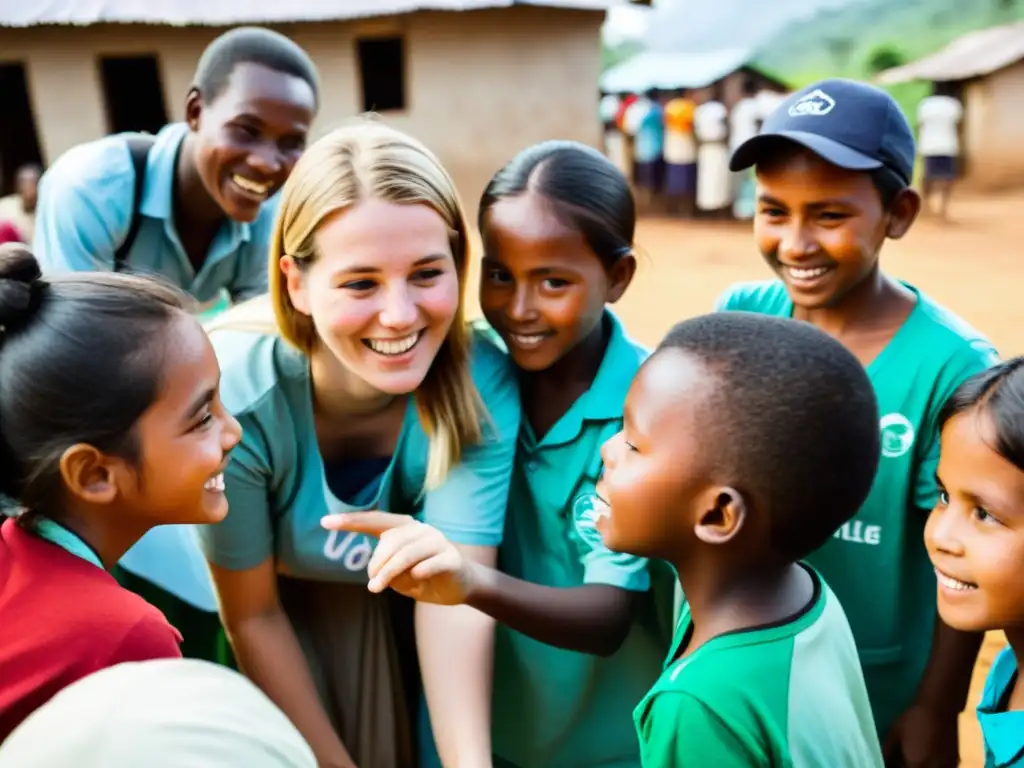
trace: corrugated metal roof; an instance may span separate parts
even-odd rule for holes
[[[723,50],[694,53],[655,51],[641,52],[604,72],[600,80],[601,90],[611,93],[642,93],[651,89],[669,90],[683,88],[700,88],[710,85],[749,63],[753,52],[747,48],[728,48]]]
[[[461,11],[526,5],[585,10],[605,10],[614,5],[625,4],[626,0],[292,0],[163,0],[34,0],[0,0],[0,26],[23,27],[42,25],[88,25],[102,23],[138,23],[183,26],[188,25],[219,26],[342,20],[409,13],[418,10]]]
[[[981,30],[964,35],[936,53],[909,64],[885,71],[878,76],[877,81],[882,84],[892,84],[916,80],[955,81],[985,76],[1024,59],[1024,21],[1013,24]]]

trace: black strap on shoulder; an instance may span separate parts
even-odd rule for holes
[[[145,179],[148,153],[156,138],[145,133],[127,138],[127,144],[131,158],[135,176],[131,221],[127,234],[114,255],[114,272],[122,271],[138,233],[141,222],[141,214],[140,209]]]

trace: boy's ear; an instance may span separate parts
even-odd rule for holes
[[[889,218],[886,230],[886,236],[891,239],[900,239],[907,233],[920,213],[922,202],[920,195],[916,190],[908,187],[901,191],[896,197],[889,209]]]
[[[737,536],[745,524],[748,512],[745,501],[740,493],[733,488],[723,487],[715,490],[706,508],[695,525],[695,534],[702,541],[709,544],[725,544]]]

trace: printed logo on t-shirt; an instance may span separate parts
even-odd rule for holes
[[[793,117],[804,116],[824,116],[831,112],[836,105],[835,100],[821,89],[816,89],[798,100],[788,108],[788,114]]]
[[[593,491],[582,493],[576,497],[572,508],[573,526],[584,543],[591,545],[602,545],[603,541],[601,535],[596,526],[598,519],[603,515],[607,514],[607,506]]]
[[[889,458],[897,458],[907,453],[914,443],[915,433],[914,427],[906,417],[899,413],[894,413],[885,414],[880,420],[881,440],[881,451],[883,456]]]
[[[834,533],[833,538],[852,543],[874,546],[880,545],[882,529],[880,525],[874,524],[865,524],[858,520],[850,520]]]
[[[326,538],[323,549],[324,556],[329,560],[340,563],[347,570],[353,572],[365,571],[377,540],[360,533],[343,531],[331,531]]]

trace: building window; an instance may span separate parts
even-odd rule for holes
[[[406,71],[404,38],[396,37],[362,39],[357,41],[357,46],[362,84],[363,111],[381,112],[402,110],[406,109],[406,92],[405,77]]]
[[[31,105],[25,68],[21,63],[2,63],[0,67],[0,92],[4,96],[3,117],[0,121],[0,195],[13,192],[15,177],[20,167],[27,165],[42,165],[36,122]]]
[[[130,57],[100,57],[100,70],[107,112],[108,128],[112,133],[129,132],[141,132],[156,133],[168,122],[163,87],[160,76],[157,58],[151,55]]]

